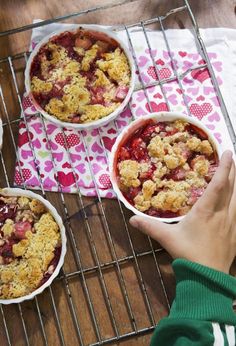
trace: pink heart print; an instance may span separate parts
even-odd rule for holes
[[[84,174],[86,171],[85,164],[83,163],[81,163],[75,167],[81,174]]]
[[[21,153],[21,155],[23,159],[28,159],[28,158],[33,156],[33,154],[31,150],[23,150],[22,148]]]
[[[99,153],[99,154],[103,153],[103,148],[96,142],[94,143],[93,144],[91,148],[91,150],[95,153]]]
[[[168,96],[168,100],[171,104],[176,105],[178,104],[177,95],[175,94],[171,94],[173,95]]]
[[[139,62],[138,63],[139,67],[144,67],[147,63],[149,60],[146,56],[140,56],[139,58]]]
[[[148,47],[146,50],[145,48],[145,53],[150,55],[151,54],[154,58],[156,56],[157,52],[157,50],[153,49],[150,50]]]
[[[76,192],[79,186],[83,195],[90,196],[96,196],[97,192],[90,170],[90,164],[101,197],[114,198],[107,165],[107,156],[103,149],[110,151],[116,139],[118,133],[135,118],[146,116],[151,111],[156,112],[169,110],[165,101],[167,99],[171,110],[187,113],[184,101],[188,103],[192,115],[205,122],[207,127],[212,131],[219,142],[221,141],[221,125],[222,119],[218,111],[218,103],[208,70],[200,65],[206,63],[199,54],[193,51],[189,52],[184,49],[169,52],[166,50],[154,49],[150,52],[148,48],[142,47],[136,53],[139,71],[136,71],[136,82],[140,89],[134,92],[127,108],[117,117],[116,121],[98,129],[80,131],[64,128],[64,134],[59,126],[44,120],[45,129],[41,118],[36,113],[27,94],[22,100],[30,132],[28,136],[24,122],[20,122],[19,126],[20,132],[18,150],[23,177],[26,182],[26,186],[37,188],[40,184],[35,165],[39,168],[40,174],[44,188],[50,191],[58,191],[58,180],[63,192]],[[171,78],[175,67],[180,74],[193,67],[199,66],[199,69],[188,72],[182,80],[183,90],[178,86],[178,81],[174,80],[164,84],[162,88],[158,85],[153,86],[158,79],[156,69],[161,80]],[[213,65],[218,83],[223,84],[219,74],[223,68],[222,62],[218,61],[216,53],[209,53],[209,57],[213,60]],[[23,184],[18,165],[16,165],[15,176],[15,182],[19,185]],[[142,83],[146,85],[152,83],[150,87],[148,86],[145,93],[142,89]],[[35,157],[30,149],[29,142],[33,144]],[[83,144],[87,142],[88,156]],[[150,55],[151,53],[157,67],[153,67],[153,61]],[[138,79],[143,82],[138,84]],[[183,99],[183,91],[186,99]],[[101,142],[102,137],[104,148]]]
[[[213,121],[219,122],[220,121],[220,117],[218,113],[216,112],[213,113],[213,114],[208,117],[208,120],[211,122],[215,122]]]
[[[214,135],[217,140],[220,144],[222,143],[221,134],[219,133],[214,133]]]
[[[37,134],[41,134],[42,132],[42,123],[34,123],[36,124],[31,124],[31,125],[34,129]]]
[[[47,172],[49,172],[53,169],[53,165],[52,161],[46,161],[45,164],[44,170]]]
[[[190,93],[195,96],[196,95],[197,95],[199,91],[199,87],[191,87],[187,89],[187,92]]]
[[[212,105],[209,103],[205,103],[201,105],[194,103],[190,106],[190,112],[196,117],[200,120],[205,116],[211,112],[212,110]]]
[[[206,98],[202,95],[199,96],[195,99],[198,101],[204,101],[205,99]]]

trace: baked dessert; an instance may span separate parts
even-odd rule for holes
[[[88,123],[106,117],[117,109],[120,104],[124,101],[129,90],[131,77],[131,70],[128,59],[124,51],[118,42],[101,31],[90,30],[82,28],[72,31],[67,31],[51,37],[39,50],[31,63],[30,72],[30,87],[33,98],[36,102],[45,112],[61,121],[71,123]]]
[[[42,286],[53,274],[58,264],[61,255],[62,247],[62,240],[59,226],[52,214],[40,200],[24,196],[7,196],[0,191],[0,299],[12,299],[25,296]]]
[[[126,200],[139,211],[151,216],[163,218],[175,218],[186,214],[197,200],[203,193],[211,179],[218,165],[218,156],[214,147],[208,136],[203,130],[192,124],[180,119],[173,121],[163,121],[157,122],[150,118],[145,124],[124,140],[118,148],[116,172],[118,186]]]

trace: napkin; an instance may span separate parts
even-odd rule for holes
[[[133,120],[139,117],[144,117],[151,112],[164,111],[168,110],[167,102],[171,111],[187,113],[186,102],[193,117],[201,120],[213,134],[223,149],[233,149],[232,144],[224,118],[222,114],[218,99],[212,84],[208,70],[204,67],[200,69],[189,71],[191,67],[201,67],[205,62],[198,52],[192,31],[188,30],[168,29],[166,33],[170,48],[170,52],[160,31],[152,31],[147,29],[147,35],[150,45],[149,49],[143,32],[139,26],[128,30],[137,61],[135,90],[127,108],[120,114],[116,120],[99,129],[80,131],[64,127],[64,135],[61,127],[41,118],[30,101],[29,97],[25,94],[22,101],[27,127],[24,121],[19,124],[18,157],[16,164],[14,181],[15,185],[20,186],[24,185],[31,189],[39,189],[43,186],[46,191],[60,191],[70,193],[80,192],[83,196],[98,196],[108,198],[115,198],[109,177],[108,164],[109,154],[119,132]],[[236,30],[221,28],[201,29],[201,34],[206,45],[209,57],[233,124],[236,129],[236,99],[234,94],[236,90],[236,70],[235,66],[236,40]],[[31,48],[46,35],[56,30],[63,28],[67,29],[71,25],[57,23],[34,29],[32,33]],[[163,79],[175,76],[175,70],[181,76],[182,90],[176,79],[163,85],[163,87],[150,85],[158,80],[151,56],[156,63],[159,71],[160,78]],[[130,47],[126,32],[122,30],[116,34]],[[67,148],[64,142],[66,136]]]

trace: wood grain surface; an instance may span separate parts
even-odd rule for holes
[[[9,345],[5,331],[4,322],[8,327],[9,337],[12,345],[20,346],[27,345],[25,335],[27,333],[30,345],[40,346],[45,344],[43,332],[45,333],[48,345],[61,345],[60,328],[66,346],[81,345],[77,331],[78,326],[85,346],[98,342],[94,320],[96,319],[101,341],[116,336],[116,327],[120,335],[131,333],[134,329],[141,330],[151,326],[168,314],[168,299],[171,303],[174,296],[175,284],[171,266],[171,258],[156,242],[150,242],[147,238],[127,224],[127,230],[122,214],[128,220],[131,215],[125,208],[121,209],[116,201],[103,199],[102,204],[95,199],[83,197],[80,201],[79,196],[64,194],[65,202],[69,215],[76,215],[65,222],[68,239],[68,248],[63,272],[46,291],[35,300],[19,305],[3,306],[5,321],[0,311],[0,346]],[[111,3],[118,4],[117,0],[89,0],[85,1],[71,0],[64,1],[58,0],[7,0],[0,0],[0,32],[29,24],[36,18],[47,19]],[[4,142],[0,164],[0,186],[7,186],[8,181],[12,186],[16,158],[15,147],[18,133],[20,106],[8,62],[1,62],[0,67],[0,81],[7,108],[0,99],[0,114],[5,124],[7,122],[6,109],[12,124],[4,126]],[[110,9],[91,13],[66,21],[73,23],[92,23],[108,25],[133,23],[164,14],[172,8],[183,5],[183,1],[159,0],[138,0],[127,4]],[[225,27],[236,28],[235,13],[236,2],[232,0],[191,0],[191,6],[200,27]],[[31,30],[0,38],[0,58],[20,53],[28,49]],[[165,22],[165,28],[191,28],[191,22],[186,12],[170,16]],[[112,345],[132,346],[149,345],[151,332],[119,341],[114,341]],[[24,90],[24,77],[25,59],[14,60],[14,68],[21,97]],[[65,221],[66,217],[61,195],[57,193],[46,193],[47,198],[54,204]],[[115,263],[114,251],[120,261],[119,269]],[[86,211],[87,219],[81,211],[83,207]],[[133,254],[143,254],[134,258]],[[163,291],[163,284],[167,294]],[[156,250],[153,256],[152,249]],[[79,255],[81,263],[77,260]],[[132,309],[133,316],[129,313]],[[4,168],[7,174],[6,178]]]

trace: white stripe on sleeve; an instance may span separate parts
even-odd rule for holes
[[[226,325],[225,327],[226,331],[226,334],[229,346],[235,346],[235,330],[234,326],[232,326]]]
[[[221,330],[220,327],[219,323],[212,323],[214,339],[214,343],[213,346],[224,346],[224,338]]]

